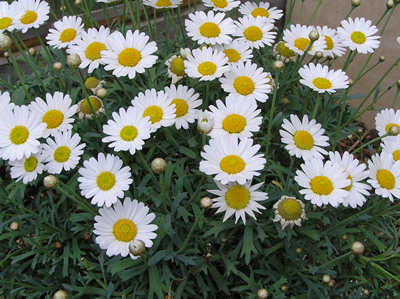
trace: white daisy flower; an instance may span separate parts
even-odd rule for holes
[[[27,158],[25,157],[20,160],[9,161],[10,166],[11,166],[10,170],[10,174],[13,179],[16,179],[17,182],[21,180],[25,184],[37,179],[37,175],[42,173],[44,168],[43,160],[45,155],[42,155],[42,150],[40,145],[39,150],[36,154],[33,154]]]
[[[377,114],[375,118],[376,128],[380,137],[388,133],[391,127],[394,126],[400,129],[400,110],[395,110],[391,108],[389,109],[387,108],[382,110]],[[383,139],[389,138],[391,138],[394,136],[388,136]]]
[[[209,108],[212,112],[215,120],[215,125],[213,130],[208,134],[213,138],[224,136],[235,135],[240,138],[247,137],[252,137],[252,132],[258,132],[262,123],[262,117],[260,115],[261,111],[254,100],[244,105],[242,100],[237,97],[230,97],[228,96],[225,101],[226,103],[226,107],[221,100],[217,100],[216,103],[217,107],[211,105]]]
[[[326,48],[324,48],[323,53],[323,57],[325,57],[329,56],[333,58],[336,54],[337,57],[341,57],[346,51],[345,47],[342,45],[340,36],[338,35],[336,30],[329,28],[326,25],[321,28],[320,26],[317,26],[316,29],[320,35],[320,39],[324,39],[326,44]]]
[[[230,64],[234,64],[240,61],[250,61],[253,57],[252,51],[247,43],[243,42],[241,42],[235,39],[231,43],[222,45],[218,44],[214,45],[213,48],[224,53],[227,58],[228,56],[228,63]]]
[[[114,208],[108,207],[100,208],[99,211],[100,216],[94,216],[95,221],[93,234],[97,235],[95,240],[102,250],[107,250],[105,255],[109,256],[120,255],[124,258],[129,254],[132,259],[137,259],[137,256],[132,255],[129,251],[129,243],[135,240],[139,240],[143,242],[148,249],[153,245],[152,239],[157,237],[156,233],[153,232],[157,230],[157,225],[150,224],[155,218],[155,213],[149,213],[149,208],[143,204],[134,199],[125,198],[123,204],[118,200],[113,207]]]
[[[42,123],[46,123],[47,127],[44,133],[43,137],[46,137],[50,135],[53,136],[58,132],[72,129],[72,123],[74,119],[70,117],[75,114],[77,110],[77,105],[71,105],[71,98],[67,93],[65,96],[60,92],[55,92],[53,96],[47,92],[46,97],[46,103],[39,97],[35,98],[35,101],[30,103],[29,108],[34,111],[40,115]]]
[[[79,162],[80,157],[83,153],[84,143],[79,144],[81,140],[80,136],[76,132],[71,138],[72,132],[69,130],[63,132],[59,132],[54,136],[55,142],[50,138],[45,139],[47,144],[43,144],[43,153],[45,156],[44,162],[46,163],[45,168],[46,171],[51,174],[60,174],[63,170],[68,171],[75,168]]]
[[[56,48],[63,48],[67,47],[72,44],[78,39],[79,39],[84,25],[80,17],[72,16],[64,16],[62,19],[54,23],[54,29],[49,29],[50,33],[46,36],[47,44]]]
[[[254,101],[265,102],[268,98],[268,94],[271,90],[270,80],[265,72],[263,72],[263,68],[258,68],[258,64],[254,64],[249,61],[245,63],[241,61],[236,64],[230,64],[229,71],[224,73],[224,76],[219,79],[222,89],[227,92],[243,101]]]
[[[79,169],[78,171],[81,176],[77,179],[80,183],[79,187],[82,195],[89,199],[92,198],[91,203],[100,207],[104,205],[108,207],[118,202],[118,198],[122,198],[124,195],[124,191],[128,190],[132,182],[130,171],[130,167],[126,166],[122,168],[123,164],[122,160],[118,157],[110,154],[105,155],[102,153],[98,153],[98,161],[93,157],[88,160],[83,162],[84,167]]]
[[[78,102],[77,106],[78,106],[77,110],[79,119],[85,118],[88,119],[93,119],[93,114],[90,108],[89,103],[90,103],[97,117],[99,117],[101,113],[105,114],[105,111],[103,103],[98,97],[94,96],[89,96],[89,99],[82,99],[82,100]]]
[[[187,35],[200,44],[204,43],[213,45],[217,43],[220,44],[226,44],[232,42],[232,37],[228,36],[235,33],[236,27],[233,22],[231,18],[224,19],[226,13],[214,13],[211,9],[207,14],[202,11],[196,11],[194,14],[190,13],[185,21],[185,26],[187,31]]]
[[[268,22],[274,23],[275,21],[280,19],[283,15],[283,11],[274,7],[270,7],[270,3],[268,2],[259,2],[259,4],[249,1],[245,1],[247,2],[242,3],[239,8],[239,12],[243,15],[247,16],[251,16],[255,18],[258,16],[265,18]]]
[[[354,158],[354,156],[345,151],[342,157],[339,152],[329,152],[329,157],[333,164],[339,164],[343,167],[348,179],[350,180],[351,184],[343,189],[349,191],[349,195],[343,199],[343,205],[346,207],[350,205],[353,208],[361,207],[366,201],[365,196],[371,195],[367,190],[372,188],[368,185],[360,182],[368,177],[368,171],[365,171],[367,165],[363,164],[360,164],[360,161]]]
[[[225,212],[223,223],[235,213],[235,224],[241,217],[245,225],[246,223],[246,214],[247,214],[256,220],[254,212],[261,213],[259,210],[265,210],[266,208],[258,203],[258,201],[262,201],[268,199],[268,194],[264,192],[255,191],[260,188],[263,183],[256,184],[251,186],[252,181],[250,179],[241,185],[236,182],[230,182],[226,184],[222,184],[218,181],[214,180],[220,190],[206,190],[209,192],[219,197],[212,199],[213,203],[212,208],[218,208],[215,214]]]
[[[172,83],[174,84],[181,80],[182,78],[186,76],[184,62],[184,60],[186,60],[188,55],[191,55],[191,50],[187,48],[185,49],[181,48],[180,53],[180,55],[174,55],[165,62],[168,68],[167,73],[169,78],[172,78]]]
[[[214,127],[215,124],[213,114],[208,111],[202,111],[198,110],[196,114],[196,117],[198,121],[197,123],[197,127],[198,131],[202,134],[207,134],[211,132]]]
[[[1,94],[1,90],[0,92],[0,120],[2,116],[1,116],[4,112],[6,114],[11,112],[15,106],[15,104],[9,101],[11,100],[9,92],[5,92]]]
[[[48,15],[50,11],[50,7],[46,1],[34,0],[18,0],[15,5],[17,5],[17,9],[22,12],[22,16],[20,18],[15,24],[15,28],[22,31],[22,33],[26,33],[29,28],[37,28],[49,19]]]
[[[109,49],[108,38],[110,34],[110,29],[102,26],[98,29],[94,28],[90,28],[86,31],[82,31],[79,39],[75,40],[74,44],[69,46],[69,49],[67,49],[67,53],[72,54],[78,54],[81,59],[81,63],[78,67],[82,69],[88,67],[88,73],[92,73],[96,69],[98,68],[101,62],[102,55],[101,51]]]
[[[282,61],[286,63],[293,62],[297,59],[298,55],[297,53],[290,49],[285,45],[288,44],[284,41],[279,41],[281,42],[276,43],[273,48],[273,54],[275,59]]]
[[[32,154],[36,154],[40,149],[40,143],[37,139],[42,138],[46,127],[46,124],[40,122],[40,115],[34,112],[29,111],[28,106],[15,106],[12,112],[6,113],[2,113],[2,117],[0,119],[0,158],[4,160],[8,160],[12,161],[17,160],[21,160],[25,158],[29,158]]]
[[[333,70],[329,70],[329,67],[327,65],[323,66],[320,64],[314,65],[313,63],[309,63],[309,65],[305,65],[298,71],[301,77],[300,82],[304,85],[309,87],[318,93],[322,93],[326,92],[331,93],[335,93],[339,89],[345,89],[349,87],[348,77],[345,72],[340,69],[335,71]]]
[[[221,184],[226,184],[229,182],[237,182],[243,185],[254,176],[259,176],[262,169],[263,171],[266,160],[263,154],[256,154],[261,147],[259,144],[253,145],[253,140],[250,138],[243,138],[239,141],[237,136],[233,135],[234,136],[223,136],[209,140],[209,145],[204,145],[204,152],[200,153],[204,160],[200,162],[199,170],[208,175],[216,175],[215,179],[221,182]]]
[[[348,47],[352,50],[357,50],[357,52],[365,54],[368,53],[373,53],[375,49],[379,48],[380,42],[380,36],[374,36],[372,35],[379,31],[377,27],[373,25],[371,27],[372,22],[363,18],[357,18],[353,19],[349,17],[348,21],[344,20],[340,22],[342,26],[337,28],[337,32],[341,39],[343,46]]]
[[[400,45],[400,37],[399,38],[398,36],[397,41]]]
[[[393,196],[400,200],[400,161],[394,161],[393,156],[387,153],[381,153],[381,155],[377,154],[372,156],[368,162],[369,170],[369,178],[368,183],[375,189],[375,193],[385,198],[389,198],[393,203]]]
[[[238,7],[240,5],[240,1],[230,0],[202,0],[202,2],[206,7],[210,7],[215,10],[218,11],[223,11],[225,12],[230,11],[234,8]]]
[[[200,78],[200,81],[210,81],[215,79],[221,77],[223,73],[229,69],[229,66],[227,65],[228,59],[225,54],[216,50],[215,51],[211,48],[204,47],[200,49],[196,49],[192,51],[192,55],[187,56],[187,60],[184,61],[185,71],[188,76],[192,78]]]
[[[5,31],[12,32],[15,28],[15,23],[18,22],[21,17],[23,12],[19,10],[17,6],[17,2],[12,2],[14,3],[9,4],[5,1],[1,1],[0,4],[0,33],[2,33]]]
[[[131,79],[135,78],[136,73],[144,73],[146,68],[152,67],[155,63],[157,59],[157,56],[152,54],[157,51],[157,47],[154,41],[147,43],[150,37],[141,32],[140,34],[138,30],[133,31],[129,30],[126,33],[126,38],[118,31],[111,34],[108,38],[110,49],[101,51],[101,58],[100,62],[105,65],[104,69],[107,71],[113,70],[113,75],[118,77],[127,76]]]
[[[293,229],[294,225],[301,226],[301,221],[307,219],[306,214],[304,208],[305,206],[303,202],[299,200],[294,197],[290,197],[285,195],[283,195],[280,200],[273,205],[273,209],[275,210],[275,216],[272,222],[280,222],[283,231],[289,224]]]
[[[290,117],[291,122],[286,119],[283,120],[282,128],[285,129],[279,131],[282,138],[281,141],[286,144],[285,149],[289,151],[289,154],[298,158],[302,158],[305,160],[309,160],[313,158],[321,159],[325,158],[321,155],[326,155],[329,153],[321,147],[329,146],[328,137],[323,135],[325,130],[321,128],[321,124],[317,123],[315,119],[309,121],[308,116],[304,115],[302,122],[297,115],[291,114]]]
[[[115,112],[111,113],[114,120],[108,120],[107,125],[103,125],[103,131],[107,136],[102,139],[102,142],[107,143],[112,142],[109,146],[110,148],[114,148],[114,151],[129,151],[132,156],[136,150],[141,150],[145,140],[150,138],[150,129],[151,127],[150,116],[142,117],[142,113],[134,107],[128,107],[128,109],[120,108],[119,113]]]
[[[257,18],[245,16],[243,18],[239,18],[235,23],[237,27],[236,33],[233,35],[238,36],[238,41],[244,42],[248,44],[250,48],[260,49],[266,45],[271,46],[274,41],[277,32],[271,31],[274,27],[274,25],[266,20],[266,18],[258,16]]]
[[[348,176],[340,164],[334,164],[330,161],[327,161],[324,165],[322,159],[311,158],[313,159],[305,161],[301,166],[302,171],[297,169],[296,173],[295,180],[303,189],[299,191],[300,194],[304,194],[306,200],[310,200],[312,204],[319,206],[330,204],[334,207],[338,207],[339,204],[343,202],[350,192],[343,188],[350,186],[351,182],[347,177]]]
[[[382,152],[390,154],[393,157],[394,161],[399,161],[400,159],[400,135],[396,135],[391,138],[384,138],[383,137],[381,147],[382,145]]]
[[[173,125],[175,121],[175,113],[176,109],[172,103],[172,99],[163,91],[158,92],[154,89],[149,90],[145,90],[145,93],[139,93],[131,102],[134,107],[138,109],[143,118],[150,117],[151,127],[151,132],[155,132],[158,128],[163,127],[168,127]]]
[[[143,0],[143,4],[157,9],[168,9],[175,8],[182,4],[183,0]]]
[[[309,38],[310,31],[316,30],[313,26],[309,26],[297,24],[298,25],[291,25],[289,29],[284,30],[283,40],[287,43],[284,45],[298,54],[303,55],[305,50],[307,46],[309,46],[311,42]],[[326,47],[326,43],[324,39],[317,39],[313,44],[307,53],[313,56],[318,51],[324,52],[323,51]]]
[[[189,127],[189,123],[193,123],[196,118],[196,108],[202,104],[202,100],[198,99],[200,94],[194,92],[196,91],[192,88],[188,89],[187,86],[180,85],[179,84],[177,88],[173,83],[170,87],[165,87],[165,91],[169,98],[172,99],[171,105],[175,105],[176,110],[175,113],[175,126],[177,130],[181,128],[188,129]]]

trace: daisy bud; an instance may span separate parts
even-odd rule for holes
[[[80,6],[82,4],[82,0],[75,0],[74,4],[77,6]]]
[[[334,59],[335,58],[329,55],[325,58],[328,60],[329,60],[329,61]]]
[[[370,293],[368,289],[365,289],[364,288],[363,293],[365,296],[369,296]]]
[[[31,56],[35,56],[37,53],[36,49],[32,47],[28,49],[29,52]]]
[[[152,171],[156,173],[160,173],[164,172],[167,166],[166,161],[164,159],[160,158],[155,158],[151,163],[151,167]]]
[[[361,4],[361,0],[352,0],[352,5],[353,7],[357,7]]]
[[[79,55],[74,53],[67,56],[67,65],[72,68],[77,68],[81,63],[81,59]]]
[[[313,30],[309,33],[309,37],[311,41],[315,41],[319,39],[320,37],[320,35],[318,31],[317,30]]]
[[[55,248],[59,249],[63,248],[63,244],[61,242],[57,241],[55,243]]]
[[[364,253],[365,247],[361,242],[357,241],[353,243],[352,243],[350,248],[352,252],[356,255],[362,255]]]
[[[60,11],[63,11],[67,9],[67,7],[65,6],[61,6],[60,9]]]
[[[398,88],[400,88],[400,80],[398,80],[397,83]],[[5,52],[5,54],[6,54],[6,53]]]
[[[394,5],[394,1],[392,0],[388,0],[386,3],[387,9],[391,9]]]
[[[12,45],[12,41],[11,38],[6,35],[0,33],[0,51],[4,51],[8,50],[11,46]]]
[[[129,248],[129,252],[134,256],[139,256],[143,254],[145,252],[146,248],[144,242],[140,240],[134,240],[130,242],[128,248]]]
[[[17,222],[12,222],[10,225],[10,229],[13,231],[17,231],[19,228],[19,223]]]
[[[5,58],[8,58],[9,56],[8,52],[4,52],[4,54],[3,54]]]
[[[284,292],[289,288],[285,285],[282,285],[280,288],[281,291]]]
[[[300,248],[296,248],[296,253],[301,254],[302,253],[302,249]]]
[[[212,200],[208,197],[204,197],[200,200],[200,204],[203,209],[207,209],[211,208],[212,204],[213,204]]]
[[[386,60],[385,57],[386,56],[379,56],[379,62],[384,62]]]
[[[335,283],[334,279],[333,281],[332,279],[328,284],[328,285],[330,288],[334,287]]]
[[[285,97],[285,98],[280,99],[280,102],[284,105],[286,105],[290,103],[290,100],[289,99]]]
[[[96,95],[100,98],[104,98],[106,97],[108,93],[106,89],[104,88],[100,88],[96,90]]]
[[[399,133],[399,128],[395,125],[394,125],[389,128],[389,132],[391,136],[397,136]]]
[[[323,52],[319,51],[316,51],[315,56],[315,57],[319,59],[323,57]]]
[[[59,291],[55,292],[52,298],[53,299],[67,299],[68,297],[67,293],[66,292],[62,290],[57,290]]]
[[[173,296],[169,295],[166,295],[166,297],[165,295],[163,299],[173,299]]]
[[[347,241],[348,240],[348,236],[347,235],[343,235],[342,238],[342,240]]]
[[[198,119],[197,128],[201,134],[207,134],[211,132],[214,126],[214,119],[212,115],[207,111],[203,111],[205,112],[199,112],[197,117]]]
[[[350,87],[351,86],[354,84],[354,80],[350,78],[346,81],[348,81]]]
[[[269,296],[269,292],[265,289],[260,289],[259,291],[258,289],[257,295],[259,299],[265,299]]]
[[[55,62],[53,65],[53,70],[57,71],[58,72],[62,70],[63,68],[63,64],[60,62]]]
[[[181,58],[184,60],[186,60],[188,55],[191,55],[191,51],[190,48],[184,48],[186,49],[181,48],[180,53]]]
[[[331,277],[328,275],[324,275],[322,278],[323,282],[325,283],[329,283],[331,281]]]
[[[282,61],[278,60],[276,60],[275,62],[274,60],[273,67],[275,71],[281,71],[283,70],[285,65],[284,64]]]
[[[48,189],[54,189],[58,183],[58,179],[53,175],[47,175],[43,180],[43,185]]]

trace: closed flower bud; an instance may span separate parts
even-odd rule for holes
[[[129,248],[129,252],[134,256],[139,256],[143,254],[145,252],[146,248],[144,242],[140,240],[134,240],[130,242],[128,248]]]
[[[9,56],[8,52],[4,52],[3,56],[4,54],[4,57],[8,58]]]
[[[328,283],[332,280],[331,279],[330,275],[324,275],[322,278],[322,279],[324,283]]]
[[[350,87],[351,86],[354,84],[354,80],[350,78],[346,81],[348,81]]]
[[[55,246],[58,250],[59,249],[63,248],[63,244],[59,241],[57,241],[55,242]]]
[[[394,125],[390,127],[389,130],[390,135],[395,136],[397,136],[399,133],[399,127],[395,125]]]
[[[28,50],[30,54],[30,55],[35,56],[37,53],[36,49],[32,47],[28,49]]]
[[[53,65],[53,70],[57,71],[58,72],[62,70],[63,68],[63,64],[60,62],[55,62]]]
[[[197,128],[201,134],[207,134],[211,132],[214,126],[215,125],[213,116],[207,111],[199,111],[197,117],[198,121],[197,126]]]
[[[302,254],[302,249],[300,248],[296,248],[296,253],[300,254],[301,252]]]
[[[347,241],[348,240],[348,236],[347,235],[343,235],[342,238],[342,240]],[[362,132],[361,131],[361,133],[362,133]]]
[[[207,209],[211,208],[212,204],[213,204],[212,200],[208,197],[204,197],[200,200],[200,204],[202,208]]]
[[[104,98],[106,97],[108,93],[106,89],[104,88],[100,88],[96,90],[96,95],[100,98]]]
[[[319,39],[320,37],[320,35],[318,31],[317,30],[313,30],[309,33],[309,37],[311,41],[315,41]]]
[[[10,229],[13,231],[17,231],[19,228],[19,223],[17,222],[12,222],[10,225]]]
[[[151,168],[153,172],[157,173],[161,173],[166,170],[167,165],[165,160],[161,158],[155,158],[151,163]]]
[[[398,80],[396,84],[397,84],[398,88],[400,88],[400,80]]]
[[[323,57],[323,52],[319,51],[316,51],[315,56],[315,57],[320,59],[321,58]]]
[[[259,299],[265,299],[269,296],[269,292],[265,289],[260,289],[259,291],[258,289],[257,295]]]
[[[284,292],[289,288],[285,285],[282,285],[280,288],[281,291]]]
[[[166,297],[165,295],[163,299],[173,299],[174,297],[170,295],[166,295]]]
[[[361,242],[357,241],[353,243],[350,248],[352,252],[356,255],[362,255],[364,253],[365,247]]]
[[[273,67],[275,71],[281,71],[283,70],[285,66],[283,62],[279,60],[277,60],[273,62]]]
[[[67,56],[67,65],[72,68],[77,68],[81,63],[81,59],[79,55],[74,53]]]
[[[188,55],[192,54],[191,53],[191,52],[190,48],[181,48],[180,53],[181,58],[184,60],[186,60]]]
[[[66,292],[62,290],[57,290],[59,291],[55,292],[52,298],[55,299],[67,299],[68,297],[67,293]]]
[[[356,7],[360,6],[361,2],[361,0],[352,0],[352,6],[354,7]]]
[[[82,0],[75,0],[74,4],[77,6],[80,6],[82,4]]]
[[[390,9],[394,6],[394,1],[392,0],[388,0],[386,3],[387,8]]]
[[[379,56],[379,62],[384,62],[386,60],[385,57],[386,56]]]
[[[332,288],[333,286],[334,288],[335,283],[334,279],[333,281],[332,279],[328,284],[328,286]]]
[[[363,292],[363,293],[365,296],[369,296],[370,294],[369,290],[368,289],[364,289]]]
[[[58,179],[53,175],[47,175],[43,180],[43,185],[48,189],[54,189],[56,186],[58,182]]]
[[[1,33],[0,34],[0,51],[4,51],[8,50],[11,46],[12,45],[12,41],[10,37]]]

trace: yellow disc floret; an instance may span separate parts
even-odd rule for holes
[[[198,72],[203,76],[212,75],[216,72],[217,68],[216,64],[212,62],[208,61],[206,61],[201,63],[200,63],[198,67]]]
[[[219,36],[221,31],[218,25],[212,22],[205,22],[205,23],[201,25],[199,29],[202,36],[209,38],[214,38]]]
[[[389,170],[383,169],[381,169],[377,171],[377,173],[376,178],[380,186],[385,189],[390,190],[394,188],[395,186],[396,181],[394,175]]]
[[[62,163],[66,162],[69,158],[71,154],[71,151],[69,147],[65,146],[59,146],[54,152],[53,156],[55,161]]]
[[[102,191],[107,191],[113,188],[116,182],[115,176],[111,172],[105,171],[103,171],[97,176],[96,183],[99,189],[104,190]]]
[[[264,8],[259,7],[255,9],[254,9],[251,14],[255,19],[257,16],[266,17],[268,18],[269,16],[269,12]]]
[[[303,211],[302,207],[298,201],[292,198],[287,198],[282,200],[279,204],[277,209],[279,214],[284,220],[289,221],[294,221],[300,219],[301,216]]]
[[[250,26],[244,30],[244,37],[248,40],[254,42],[262,39],[263,35],[263,33],[261,29],[259,27],[255,26]]]
[[[186,101],[182,99],[174,99],[172,102],[172,104],[175,104],[176,111],[175,112],[176,118],[181,117],[187,114],[189,107]]]
[[[298,132],[297,130],[293,136],[293,139],[295,143],[296,147],[302,150],[311,150],[314,145],[314,140],[312,136],[308,131],[300,130]]]
[[[2,17],[4,18],[0,18],[0,30],[3,30],[8,28],[12,23],[12,19],[8,17]]]
[[[32,156],[31,156],[25,160],[24,164],[24,168],[26,172],[33,172],[36,168],[38,164],[38,161],[36,157]]]
[[[295,56],[295,52],[287,47],[285,42],[280,42],[276,47],[276,51],[282,56],[286,58],[289,58]]]
[[[102,107],[102,103],[97,97],[91,96],[90,95],[89,100],[95,113]],[[81,112],[85,114],[91,115],[92,113],[87,99],[86,99],[81,103],[80,110]]]
[[[178,76],[182,76],[181,77],[185,75],[185,68],[183,59],[180,57],[178,57],[171,61],[169,68],[170,67],[171,72]]]
[[[243,116],[236,114],[232,114],[230,115],[229,115],[223,120],[222,125],[223,129],[227,132],[231,134],[238,133],[242,132],[246,126],[246,120]]]
[[[141,58],[141,54],[137,49],[133,48],[127,48],[120,52],[120,53],[118,56],[118,61],[120,65],[127,67],[133,67],[137,65],[140,62]]]
[[[121,139],[125,141],[132,141],[138,136],[138,132],[137,128],[131,125],[126,125],[128,126],[125,126],[121,129],[120,134]]]
[[[88,45],[85,51],[85,55],[87,59],[94,61],[100,59],[101,57],[101,53],[99,53],[103,50],[107,50],[105,44],[98,42],[92,42],[92,43]]]
[[[168,7],[172,6],[172,4],[170,0],[158,0],[155,5],[157,7]]]
[[[315,194],[322,195],[329,195],[334,189],[332,181],[328,178],[324,176],[316,176],[310,181],[310,185],[312,190]]]
[[[400,159],[400,150],[395,150],[393,153],[394,162],[395,161],[399,161]]]
[[[394,126],[398,128],[400,131],[400,126],[397,124],[391,123],[387,125],[386,125],[385,129],[388,134],[389,132],[391,127]]]
[[[302,51],[304,51],[306,47],[310,44],[310,40],[306,38],[301,37],[301,38],[296,39],[295,42],[295,47]]]
[[[233,84],[234,88],[235,88],[236,92],[242,95],[246,96],[253,93],[254,89],[255,89],[255,85],[252,79],[246,76],[240,76],[236,78]]]
[[[360,31],[354,31],[351,35],[351,37],[350,35],[352,41],[357,44],[362,44],[366,42],[366,38],[365,34]]]
[[[221,170],[229,174],[235,174],[239,173],[243,171],[246,165],[242,158],[236,155],[228,155],[221,160],[220,165]]]
[[[28,24],[32,24],[33,23],[37,20],[37,16],[38,16],[36,12],[34,11],[28,11],[24,14],[25,15],[21,17],[20,22],[26,25]]]
[[[47,111],[44,115],[42,119],[42,122],[47,124],[47,128],[49,129],[53,129],[59,127],[62,122],[63,122],[64,118],[64,116],[62,112],[58,110],[54,109]]]
[[[326,46],[325,50],[329,50],[333,49],[334,44],[332,38],[330,36],[326,35],[324,35],[326,43],[327,46]]]
[[[330,80],[325,78],[320,77],[313,79],[312,84],[319,89],[323,90],[332,88],[332,84]]]
[[[133,240],[137,234],[137,227],[134,222],[128,219],[120,219],[114,224],[113,229],[113,234],[115,238],[119,241],[124,242],[129,242]]]
[[[63,43],[72,41],[76,37],[77,33],[75,29],[71,28],[67,28],[69,29],[65,29],[60,35],[60,41],[63,42]]]
[[[350,191],[353,185],[353,181],[351,176],[349,174],[347,178],[347,179],[351,181],[350,182],[349,186],[348,186],[344,188],[343,189],[347,191]]]
[[[153,105],[146,108],[143,114],[143,117],[150,116],[150,120],[153,124],[159,122],[163,117],[163,110],[158,106]]]
[[[227,206],[231,208],[236,210],[240,210],[247,207],[249,203],[250,199],[250,193],[247,188],[244,187],[240,185],[237,185],[230,187],[227,191],[225,195],[225,199]]]
[[[220,8],[225,8],[228,4],[226,0],[211,0],[211,1],[215,7]]]
[[[226,57],[228,57],[228,61],[231,62],[236,62],[240,60],[241,59],[241,55],[240,54],[237,50],[233,49],[227,49],[223,51]]]
[[[11,131],[9,136],[12,143],[16,145],[19,145],[25,143],[29,137],[29,132],[27,128],[23,126],[15,126]]]

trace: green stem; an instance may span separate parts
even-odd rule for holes
[[[160,173],[159,175],[160,181],[159,179],[159,184],[161,187],[162,192],[162,196],[163,208],[165,213],[167,214],[171,213],[168,211],[167,204],[166,191],[165,182],[164,178],[163,173]]]
[[[343,19],[343,20],[347,20],[347,19],[353,11],[355,8],[356,7],[352,6],[350,11],[348,13]]]
[[[277,82],[275,87],[274,90],[273,98],[271,107],[270,112],[268,128],[266,143],[265,157],[268,158],[269,149],[270,141],[272,126],[273,117],[276,101],[276,99],[278,91],[278,85],[280,72],[278,71],[277,70],[276,75],[275,82]]]
[[[196,227],[199,220],[203,217],[205,210],[206,209],[202,209],[201,213],[199,214],[194,223],[185,240],[183,245],[176,253],[176,255],[178,255],[183,252],[187,245],[194,231],[195,227]]]
[[[88,268],[90,268],[86,261],[85,262],[84,258],[81,258],[81,261],[87,270],[94,279],[106,290],[109,288]]]
[[[394,108],[398,95],[400,91],[400,87],[398,87],[393,101],[392,104],[391,108]]]
[[[13,256],[19,253],[24,250],[26,249],[23,248],[21,248],[13,252],[8,254],[4,259],[0,261],[0,267],[9,259]]]
[[[203,182],[205,177],[205,174],[203,173],[200,180],[199,181],[198,185],[194,194],[191,196],[189,201],[190,203],[197,198],[200,192],[202,185]]]
[[[316,14],[316,12],[317,12],[319,8],[322,4],[322,2],[324,1],[320,0],[319,1],[316,8],[315,9],[308,23],[308,25],[309,27],[311,23]]]
[[[294,156],[290,156],[291,161],[290,164],[289,169],[287,170],[289,170],[285,184],[285,189],[284,187],[285,192],[287,192],[289,188],[289,184],[292,172],[293,166],[294,166],[295,158]]]
[[[6,50],[9,55],[10,61],[11,59],[13,66],[14,64],[14,69],[16,72],[20,83],[29,102],[32,102],[33,100],[31,97],[25,84],[19,69],[20,68],[11,51],[10,50]]]
[[[149,34],[152,41],[154,41],[153,34],[153,32],[149,16],[147,10],[146,6],[145,8],[144,6],[143,9],[145,16],[147,24],[149,30]],[[156,14],[154,17],[156,18]]]
[[[31,237],[27,234],[20,230],[20,232],[25,236],[22,238],[26,238],[28,239],[41,251],[47,255],[54,260],[58,259],[57,258],[45,249],[39,244]]]
[[[331,260],[328,262],[318,267],[323,268],[324,268],[339,261],[340,260],[353,254],[350,250],[349,252],[346,253],[332,260]]]
[[[371,259],[361,255],[359,257],[365,264],[366,265],[371,265],[376,271],[381,273],[381,275],[386,276],[387,276],[391,279],[396,281],[396,282],[400,283],[400,279],[395,276],[394,275],[371,260]]]
[[[312,115],[312,119],[315,119],[316,117],[317,112],[321,101],[321,94],[319,93],[318,92],[315,105],[314,110]]]
[[[136,156],[138,156],[143,165],[146,169],[151,175],[153,180],[160,188],[162,191],[162,187],[160,183],[155,176],[154,173],[149,166],[145,160],[141,152],[139,151],[135,152],[139,155]]]
[[[80,198],[69,186],[65,184],[60,180],[59,180],[56,188],[58,192],[59,192],[66,196],[76,203],[79,207],[95,216],[98,214],[92,209],[95,207]]]

